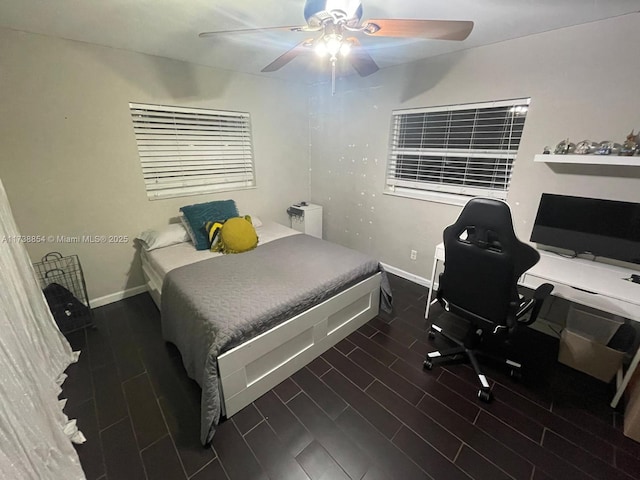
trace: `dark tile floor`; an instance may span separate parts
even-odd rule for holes
[[[69,367],[63,395],[68,398],[66,413],[77,420],[88,441],[77,448],[87,478],[110,480],[145,479],[273,479],[460,479],[640,479],[640,445],[621,434],[621,415],[608,407],[612,388],[556,363],[557,341],[529,329],[515,343],[531,366],[520,383],[514,383],[500,369],[487,369],[496,399],[489,405],[476,400],[477,385],[471,369],[464,364],[422,370],[423,355],[433,347],[427,336],[423,314],[427,289],[391,275],[395,299],[394,315],[382,314],[220,426],[209,449],[199,445],[199,387],[185,375],[177,349],[161,340],[159,312],[146,293],[95,310],[97,328],[68,335],[74,348],[83,350],[79,362]],[[434,317],[442,312],[437,307],[431,312]]]

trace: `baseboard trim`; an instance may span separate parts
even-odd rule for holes
[[[381,264],[387,272],[391,273],[398,276],[408,280],[426,287],[430,287],[431,283],[429,279],[416,275],[393,266],[381,262]]]
[[[142,286],[133,287],[128,289],[104,296],[89,300],[91,308],[95,308],[99,307],[122,300],[129,297],[134,296],[147,291],[146,285],[140,285]]]

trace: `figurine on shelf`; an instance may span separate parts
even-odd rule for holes
[[[594,153],[598,147],[597,143],[593,142],[589,140],[583,140],[576,145],[575,149],[575,153],[580,155],[584,155]]]
[[[636,137],[635,133],[633,129],[630,134],[626,136],[626,141],[622,145],[619,152],[619,155],[626,156],[633,156],[638,148],[637,135]]]
[[[600,143],[595,153],[599,155],[611,155],[611,154],[615,155],[619,153],[621,145],[608,140]]]
[[[550,148],[549,146],[545,146],[543,150],[543,154],[547,155],[551,153]]]
[[[561,154],[559,155],[573,153],[575,149],[575,145],[574,143],[570,143],[568,137],[566,140],[562,140],[556,147],[554,151],[554,154]]]

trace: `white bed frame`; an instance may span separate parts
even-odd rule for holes
[[[378,314],[380,293],[381,273],[377,273],[317,305],[250,340],[226,352],[218,357],[218,370],[220,382],[223,415],[230,417],[248,405],[357,329]],[[148,290],[156,304],[160,309],[161,287],[158,277],[143,259],[143,270]]]

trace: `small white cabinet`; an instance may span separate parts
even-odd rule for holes
[[[303,205],[297,204],[292,206],[288,209],[291,228],[303,233],[319,238],[322,238],[323,206],[312,204]]]

